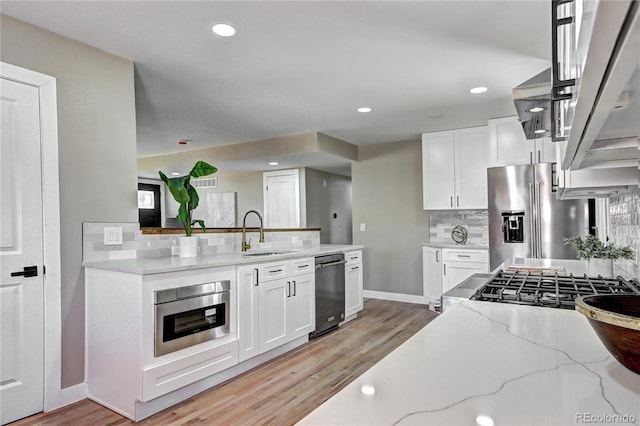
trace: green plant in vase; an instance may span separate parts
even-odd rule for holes
[[[613,277],[613,259],[633,259],[634,253],[630,246],[617,247],[613,244],[608,242],[604,243],[596,236],[587,234],[584,238],[580,237],[564,238],[565,244],[568,244],[575,248],[578,254],[578,259],[585,259],[588,261],[587,270],[589,275],[595,276],[600,275],[604,277]]]
[[[159,173],[160,177],[168,187],[173,197],[179,204],[179,208],[177,218],[179,222],[183,224],[187,237],[192,236],[192,226],[198,224],[203,231],[207,231],[203,220],[192,220],[192,214],[199,204],[199,197],[196,190],[191,184],[191,178],[197,178],[207,176],[217,172],[217,168],[203,161],[197,161],[188,175],[169,178],[160,170]]]

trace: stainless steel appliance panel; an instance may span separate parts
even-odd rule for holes
[[[589,233],[589,204],[587,199],[563,200],[556,199],[556,193],[552,191],[553,177],[551,163],[535,164],[535,191],[537,214],[539,231],[537,236],[538,240],[535,244],[537,248],[537,257],[542,258],[565,259],[576,259],[576,250],[569,245],[564,245],[564,238],[568,237],[583,236]]]
[[[230,285],[229,281],[216,282],[158,291],[155,292],[155,335],[154,356],[160,356],[210,340],[226,336],[230,331]]]
[[[315,296],[316,318],[316,328],[314,332],[310,333],[310,337],[314,337],[325,333],[337,327],[340,322],[345,318],[345,262],[343,253],[315,257]]]
[[[575,249],[564,244],[564,238],[589,234],[589,201],[580,199],[572,200],[558,200],[554,191],[553,163],[533,164],[488,168],[490,271],[494,269],[507,259],[516,257],[567,259],[576,259]]]
[[[532,257],[531,237],[532,233],[532,195],[529,190],[533,182],[534,174],[533,165],[516,165],[512,166],[487,168],[489,211],[489,234],[490,256],[490,270],[494,269],[507,258],[516,257]],[[523,226],[522,233],[524,237],[522,243],[517,240],[505,242],[505,234],[509,229],[509,221],[512,217]]]

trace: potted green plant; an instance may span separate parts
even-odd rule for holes
[[[173,197],[179,204],[179,208],[177,218],[183,225],[186,233],[186,237],[180,237],[180,257],[193,257],[197,256],[197,237],[192,237],[192,228],[196,223],[202,228],[203,232],[206,231],[204,220],[192,220],[192,214],[199,204],[199,197],[196,190],[190,183],[192,177],[197,178],[207,176],[216,172],[217,168],[203,161],[197,161],[188,175],[169,178],[161,171],[159,171],[160,178],[164,181]]]
[[[587,235],[583,238],[579,237],[564,238],[565,243],[574,247],[577,251],[579,259],[584,259],[588,260],[588,274],[594,276],[601,275],[604,277],[613,277],[613,259],[632,259],[634,254],[630,246],[622,247],[617,247],[613,244],[608,242],[604,243],[596,235]]]

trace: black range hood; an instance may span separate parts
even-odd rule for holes
[[[551,67],[541,72],[530,79],[519,85],[512,90],[514,103],[527,140],[528,139],[534,139],[551,136],[551,76]]]

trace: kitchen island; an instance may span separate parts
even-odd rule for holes
[[[452,307],[373,367],[302,420],[299,424],[347,424],[494,425],[565,425],[591,423],[622,424],[640,424],[640,377],[617,362],[605,349],[583,315],[571,310],[490,303],[466,300]]]

